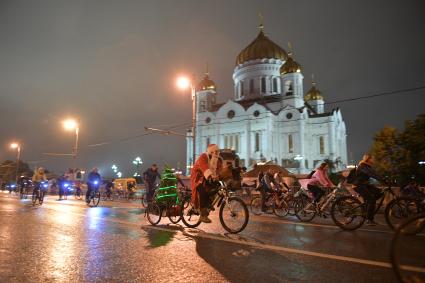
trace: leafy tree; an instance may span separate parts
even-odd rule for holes
[[[420,114],[415,121],[407,121],[403,132],[399,133],[395,128],[389,127],[385,127],[375,135],[373,145],[371,151],[375,159],[375,165],[376,169],[381,175],[388,176],[395,179],[399,185],[404,185],[412,178],[423,184],[425,183],[425,166],[418,163],[425,160],[425,114]]]
[[[2,182],[7,182],[14,181],[16,177],[16,161],[6,160],[0,164],[0,178],[4,181]],[[23,175],[21,174],[28,175],[32,175],[32,171],[27,163],[20,161],[19,162],[19,167],[18,176]]]

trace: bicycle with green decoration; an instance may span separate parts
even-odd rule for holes
[[[171,169],[166,168],[161,176],[161,180],[159,188],[155,191],[152,202],[148,203],[146,210],[146,216],[148,220],[152,225],[156,225],[160,222],[162,217],[167,217],[174,224],[178,223],[181,219],[181,203],[177,189],[177,179]]]

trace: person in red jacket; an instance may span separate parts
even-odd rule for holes
[[[210,144],[207,148],[207,152],[201,154],[195,163],[191,171],[192,200],[194,207],[199,210],[201,215],[200,220],[206,223],[211,223],[211,221],[208,217],[209,213],[208,208],[210,205],[210,195],[216,186],[222,166],[222,162],[219,156],[219,147],[215,144]]]

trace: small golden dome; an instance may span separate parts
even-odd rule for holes
[[[196,89],[198,91],[211,90],[216,91],[216,86],[215,82],[210,79],[208,73],[206,73],[203,79],[197,86]]]
[[[322,96],[320,91],[317,89],[316,88],[315,84],[313,81],[313,85],[310,90],[309,90],[304,98],[305,101],[318,100],[323,100],[323,96]]]
[[[280,70],[280,73],[283,75],[289,73],[301,72],[301,66],[288,55],[288,59],[286,61],[282,66]]]
[[[241,51],[237,57],[236,62],[236,66],[250,60],[260,59],[267,58],[279,59],[283,61],[287,60],[287,52],[282,48],[278,45],[269,39],[264,33],[262,27],[260,27],[260,31],[258,35],[246,48]]]

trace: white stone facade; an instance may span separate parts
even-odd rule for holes
[[[244,166],[248,167],[254,163],[271,160],[295,173],[307,173],[317,167],[319,163],[326,159],[334,161],[338,170],[345,168],[347,161],[346,128],[340,109],[335,109],[325,113],[324,101],[321,96],[314,100],[304,101],[303,84],[303,76],[300,71],[291,73],[281,74],[280,69],[285,62],[279,59],[268,58],[247,61],[236,66],[233,74],[234,86],[234,99],[222,104],[217,104],[216,99],[217,94],[214,88],[196,92],[197,101],[196,130],[196,156],[205,151],[208,144],[215,143],[222,149],[227,148],[235,150],[239,156]],[[187,137],[187,164],[189,169],[192,162],[192,136],[189,130]]]

